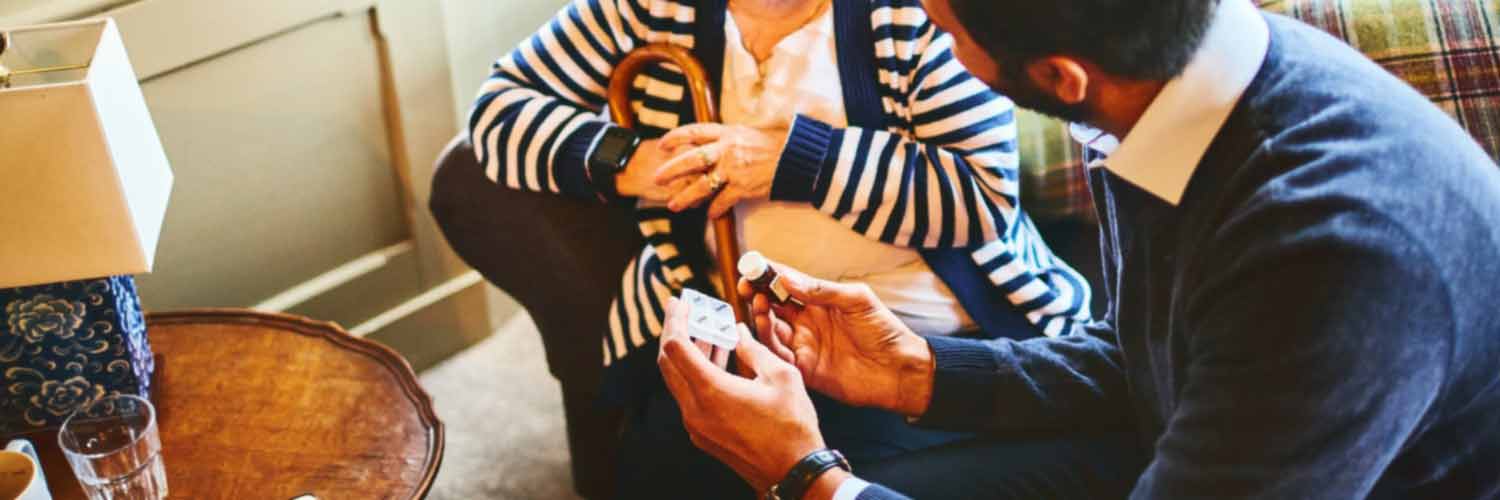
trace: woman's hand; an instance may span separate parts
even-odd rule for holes
[[[676,129],[662,138],[662,149],[674,152],[673,159],[657,171],[655,179],[660,186],[675,186],[684,181],[692,182],[670,199],[669,209],[681,212],[710,200],[709,217],[716,218],[726,213],[742,200],[768,199],[778,163],[786,141],[787,130],[772,131],[740,126],[707,123],[689,125]],[[716,193],[708,173],[716,173],[724,183]]]
[[[692,183],[691,179],[683,179],[658,185],[655,179],[657,171],[668,163],[674,156],[669,148],[662,148],[662,140],[650,139],[641,143],[623,171],[616,174],[616,189],[619,195],[657,203],[665,203]]]
[[[742,278],[738,284],[742,296],[753,296],[752,313],[763,342],[781,358],[794,364],[803,375],[808,386],[850,405],[882,408],[912,417],[924,415],[931,398],[934,359],[926,341],[914,333],[882,304],[867,285],[837,283],[816,279],[781,265],[773,264],[786,290],[805,305],[801,307],[780,305],[772,306],[767,296],[758,293]]]

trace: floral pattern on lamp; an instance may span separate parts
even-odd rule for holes
[[[108,395],[129,394],[149,397],[149,385],[154,366],[133,277],[115,277],[0,290],[0,435],[58,426],[76,408]]]

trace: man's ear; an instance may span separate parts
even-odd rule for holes
[[[1088,98],[1089,76],[1083,65],[1073,59],[1062,56],[1048,56],[1033,61],[1027,65],[1027,73],[1036,87],[1050,94],[1063,103],[1069,105],[1077,105],[1082,103]]]

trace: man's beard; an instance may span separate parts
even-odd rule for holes
[[[1013,100],[1017,106],[1035,111],[1048,116],[1069,122],[1082,123],[1089,123],[1090,113],[1084,104],[1067,104],[1037,87],[1027,75],[1022,64],[1001,64],[1001,74],[987,82],[991,88]]]

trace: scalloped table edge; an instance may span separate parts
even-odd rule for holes
[[[148,328],[155,325],[222,324],[260,325],[276,327],[307,336],[320,337],[373,358],[395,374],[405,394],[417,409],[422,420],[431,425],[429,456],[432,465],[415,492],[417,498],[426,498],[441,467],[445,448],[445,426],[436,414],[431,397],[420,385],[415,372],[408,361],[393,349],[377,342],[353,336],[335,322],[315,320],[295,315],[263,312],[245,309],[211,308],[146,313]]]

